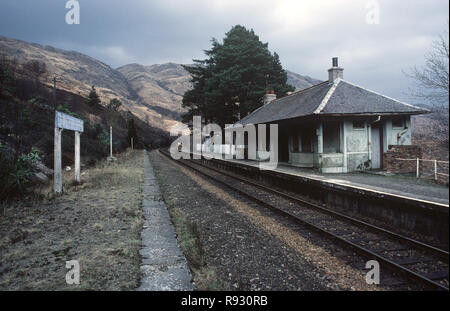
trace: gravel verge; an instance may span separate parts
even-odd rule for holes
[[[220,187],[187,169],[171,162],[156,152],[152,152],[150,157],[164,197],[169,209],[181,210],[188,220],[198,226],[201,241],[207,266],[214,270],[223,285],[223,289],[252,290],[374,290],[387,288],[374,285],[367,285],[365,281],[367,270],[355,268],[354,262],[348,265],[343,256],[337,257],[333,253],[342,251],[325,241],[318,239],[310,232],[294,230],[285,224],[274,219],[270,214],[244,203]],[[194,270],[194,281],[198,276]]]

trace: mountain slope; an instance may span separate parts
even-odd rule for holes
[[[179,124],[180,116],[185,110],[181,107],[184,92],[189,89],[191,76],[180,64],[172,63],[159,64],[148,66],[137,64],[130,64],[114,69],[98,60],[78,52],[64,50],[0,36],[0,53],[15,59],[21,64],[32,61],[39,61],[46,64],[47,72],[43,82],[49,86],[53,85],[53,74],[57,75],[57,88],[81,96],[86,97],[94,84],[104,106],[113,98],[118,98],[124,105],[123,110],[130,111],[141,120],[156,128],[167,131],[174,125]],[[288,71],[288,83],[299,89],[306,88],[320,81]]]
[[[129,64],[116,69],[126,77],[134,92],[136,92],[144,104],[162,113],[169,115],[174,118],[178,118],[180,113],[185,112],[181,105],[182,99],[184,92],[188,90],[190,86],[190,76],[181,65],[172,63],[168,63],[160,65],[145,66],[138,64]]]
[[[77,52],[64,50],[42,45],[29,43],[24,41],[12,39],[0,36],[0,53],[15,59],[21,64],[32,61],[39,61],[46,64],[47,73],[43,78],[43,82],[48,85],[52,85],[53,74],[57,74],[57,88],[82,96],[86,97],[88,94],[92,85],[94,84],[104,106],[113,98],[118,98],[124,105],[123,109],[131,111],[138,118],[154,127],[165,130],[174,122],[172,117],[154,110],[139,98],[127,80],[120,72],[101,62],[91,57]]]
[[[286,70],[288,79],[287,82],[288,84],[293,85],[296,89],[297,90],[301,90],[309,87],[322,82],[322,81],[313,78],[295,73],[288,70]]]
[[[126,100],[134,100],[136,97],[129,85],[125,77],[118,72],[107,65],[95,59],[83,54],[73,51],[68,51],[51,47],[8,38],[0,36],[0,52],[23,63],[35,60],[45,63],[49,74],[47,78],[47,82],[51,82],[52,75],[56,73],[58,80],[58,88],[66,89],[74,93],[85,94],[89,92],[91,85],[95,85],[103,100],[116,97]]]
[[[171,63],[165,63],[165,64],[146,66],[138,64],[129,64],[116,69],[125,76],[133,90],[139,97],[142,101],[141,103],[153,109],[176,119],[179,119],[181,113],[185,111],[181,105],[184,92],[190,88],[190,81],[191,77],[187,71],[179,64]],[[296,87],[297,90],[300,90],[321,82],[321,81],[289,71],[287,71],[288,79],[288,83]]]

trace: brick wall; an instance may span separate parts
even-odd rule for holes
[[[389,173],[416,173],[416,161],[400,161],[396,158],[411,159],[422,158],[422,152],[421,147],[414,145],[389,145],[388,150],[384,153],[383,162],[383,168]]]

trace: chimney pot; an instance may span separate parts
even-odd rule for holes
[[[271,102],[276,99],[276,95],[272,89],[269,93],[268,91],[266,95],[264,95],[263,104],[266,105],[270,103]]]
[[[338,57],[333,57],[332,60],[332,66],[334,67],[338,67]]]
[[[332,60],[332,68],[331,68],[328,70],[329,74],[329,83],[333,83],[337,78],[343,79],[343,68],[339,67],[338,64],[338,57],[333,57]]]

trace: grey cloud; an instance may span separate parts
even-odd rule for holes
[[[183,1],[169,0],[152,1],[136,0],[79,0],[81,7],[81,25],[65,25],[65,0],[2,0],[0,6],[0,34],[20,39],[79,51],[97,58],[114,67],[133,62],[147,64],[167,62],[190,63],[193,58],[204,58],[203,50],[210,48],[210,39],[214,37],[221,39],[232,25],[239,24],[254,29],[263,42],[269,42],[269,48],[278,53],[286,69],[320,79],[326,79],[331,57],[340,56],[340,64],[345,68],[345,79],[403,100],[410,100],[406,93],[410,83],[400,71],[414,65],[423,63],[423,56],[429,49],[430,44],[447,26],[449,4],[447,0],[380,0],[380,25],[366,25],[365,20],[367,1],[355,0],[328,0],[318,1],[280,0],[276,1],[192,0]]]

